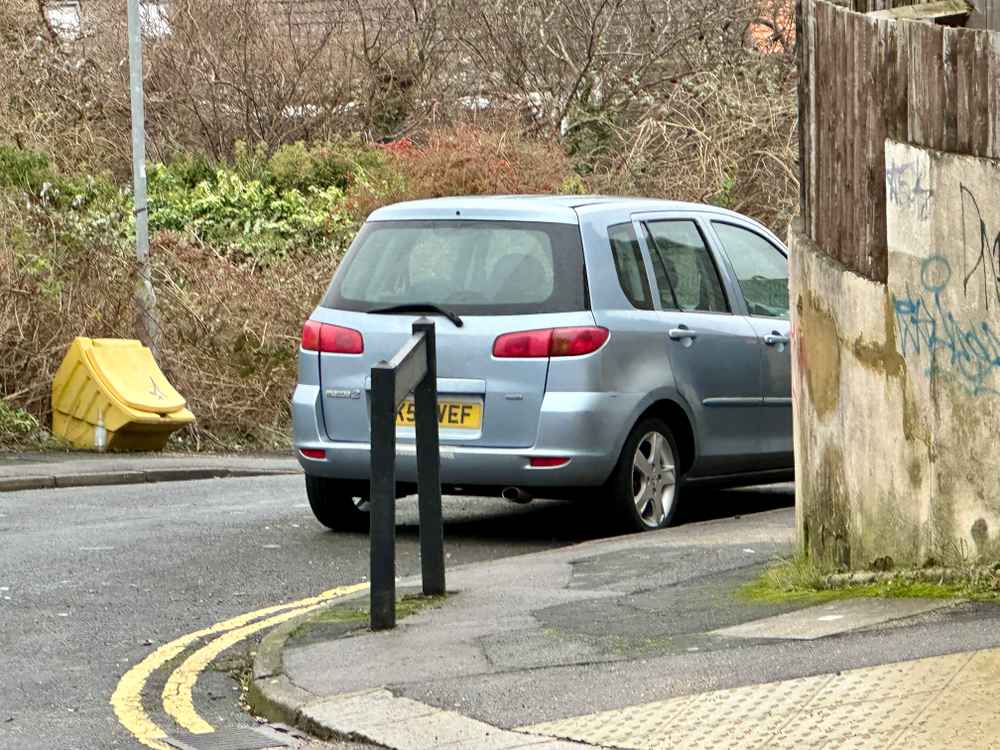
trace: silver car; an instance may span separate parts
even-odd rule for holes
[[[789,340],[787,251],[774,235],[752,219],[712,206],[643,199],[576,196],[502,196],[435,199],[397,204],[375,211],[360,231],[320,303],[304,326],[293,408],[295,449],[305,472],[308,499],[319,522],[339,530],[367,525],[370,368],[402,347],[416,318],[426,315],[436,322],[442,483],[447,494],[500,495],[522,503],[534,497],[590,498],[603,505],[620,530],[652,530],[672,523],[681,497],[709,484],[730,486],[788,481],[793,471]],[[397,476],[400,495],[411,491],[416,475],[412,402],[406,402],[397,415]]]

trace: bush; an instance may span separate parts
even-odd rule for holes
[[[159,172],[169,174],[176,185],[192,189],[202,182],[213,178],[217,168],[210,158],[200,153],[188,152],[181,152],[173,157],[168,164],[156,166]],[[240,151],[245,150],[245,145],[237,147]]]
[[[209,178],[190,188],[170,168],[157,165],[149,170],[149,219],[151,232],[166,230],[182,233],[191,241],[211,246],[219,253],[255,263],[268,264],[297,253],[329,247],[340,247],[349,222],[343,211],[344,193],[338,188],[309,185],[301,189],[284,189],[253,179],[247,180],[234,171],[220,168]]]
[[[358,175],[377,173],[389,168],[387,155],[379,149],[364,143],[358,138],[307,145],[301,141],[279,147],[271,157],[268,164],[271,178],[276,187],[282,190],[295,189],[302,191],[311,186],[324,188],[333,186],[346,191],[355,181]]]
[[[46,183],[51,183],[54,177],[48,157],[42,153],[0,144],[0,186],[13,188],[25,191],[36,195],[42,192]]]
[[[443,196],[552,193],[568,188],[572,192],[585,192],[585,183],[574,173],[571,163],[558,143],[548,139],[531,137],[517,129],[489,130],[466,125],[429,131],[423,144],[383,149],[386,155],[394,160],[398,174],[397,180],[359,180],[348,194],[352,213],[361,219],[380,206],[398,201]]]

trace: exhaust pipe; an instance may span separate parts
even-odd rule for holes
[[[532,495],[531,495],[519,487],[506,487],[501,492],[501,497],[509,501],[519,504],[525,504],[530,503],[533,499]]]

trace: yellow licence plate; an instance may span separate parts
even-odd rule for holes
[[[481,428],[482,416],[482,406],[481,402],[438,400],[439,429],[464,429],[475,430]],[[396,426],[411,427],[415,425],[415,406],[413,400],[407,399],[402,404],[397,412],[396,421]]]

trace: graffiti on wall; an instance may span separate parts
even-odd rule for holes
[[[972,287],[979,287],[982,291],[986,309],[990,309],[991,297],[1000,306],[1000,231],[992,236],[983,217],[978,200],[971,190],[965,184],[960,184],[963,245],[963,292],[967,297]]]
[[[948,303],[942,299],[942,294],[952,280],[952,267],[945,257],[937,255],[924,260],[921,265],[922,292],[913,293],[908,288],[904,297],[894,297],[894,306],[900,339],[901,354],[907,358],[920,357],[928,364],[924,372],[929,376],[953,379],[972,395],[1000,395],[1000,337],[987,321],[972,323],[961,321]]]
[[[923,221],[927,220],[932,192],[923,182],[924,178],[919,160],[916,159],[899,163],[889,162],[886,166],[886,184],[888,201],[901,208],[914,210],[919,220]]]

